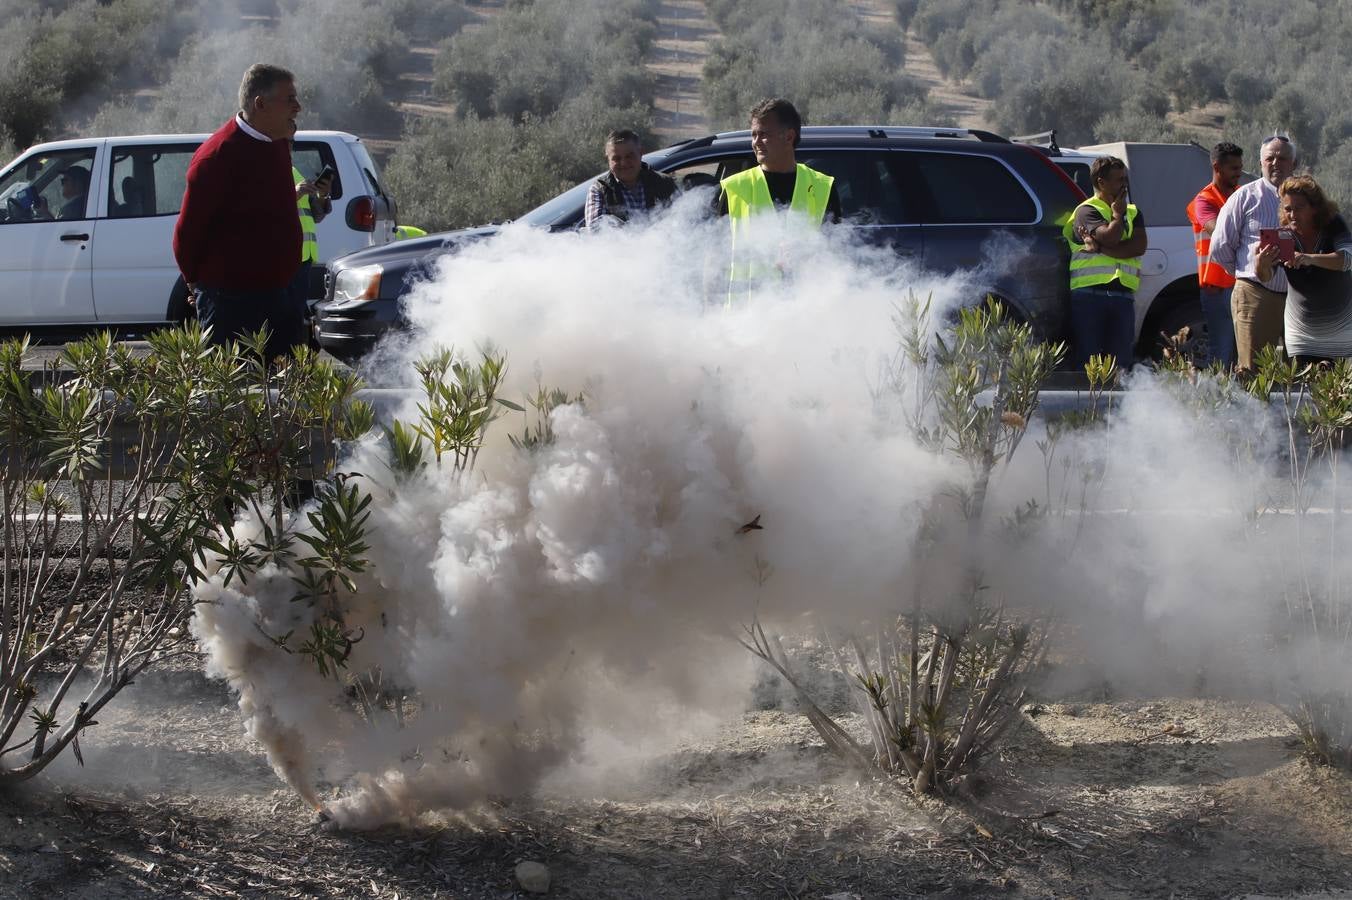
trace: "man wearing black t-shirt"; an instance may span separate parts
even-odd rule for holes
[[[743,298],[776,272],[782,276],[788,264],[782,260],[770,265],[747,251],[745,244],[757,233],[755,222],[771,212],[800,217],[808,224],[817,228],[825,222],[837,223],[841,220],[840,203],[833,178],[797,162],[795,150],[800,141],[802,120],[794,106],[785,99],[772,99],[758,104],[751,112],[751,140],[758,166],[724,179],[716,202],[718,215],[729,217],[732,245],[728,303]]]

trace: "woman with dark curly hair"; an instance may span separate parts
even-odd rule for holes
[[[1279,190],[1281,224],[1295,235],[1295,251],[1287,262],[1280,262],[1278,247],[1270,245],[1260,247],[1256,258],[1259,278],[1269,277],[1278,263],[1287,269],[1288,289],[1285,312],[1285,346],[1287,354],[1304,363],[1316,363],[1352,356],[1352,232],[1317,182],[1310,175],[1297,175],[1285,179]]]

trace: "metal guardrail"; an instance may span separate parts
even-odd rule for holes
[[[142,459],[139,447],[142,441],[140,431],[136,423],[130,419],[116,422],[108,438],[106,464],[100,471],[101,477],[123,480],[133,475]],[[400,388],[367,388],[357,392],[356,397],[372,404],[377,421],[389,422],[393,418],[400,407],[422,395],[418,391]],[[1045,418],[1056,418],[1068,412],[1086,408],[1088,397],[1087,391],[1071,390],[1049,390],[1041,392],[1038,416]],[[318,440],[311,442],[314,449],[311,466],[321,470],[331,459],[332,448],[323,447]],[[0,466],[8,468],[10,462],[0,454]],[[172,443],[171,436],[166,436],[163,445],[166,449]],[[152,456],[156,448],[149,448]]]

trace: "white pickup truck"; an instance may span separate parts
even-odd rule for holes
[[[180,321],[188,315],[186,292],[172,254],[172,237],[182,198],[188,164],[207,134],[80,138],[33,146],[0,171],[0,328],[71,330],[93,326],[124,328],[147,327]],[[313,177],[327,164],[336,170],[333,213],[317,226],[321,265],[315,267],[316,278],[323,279],[323,261],[392,240],[397,208],[379,180],[377,167],[359,138],[342,132],[302,131],[296,135],[292,163],[305,177]]]

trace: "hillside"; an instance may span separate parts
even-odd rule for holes
[[[660,144],[744,123],[745,109],[766,95],[789,96],[812,122],[923,122],[975,126],[1010,135],[1055,128],[1064,146],[1108,140],[1234,141],[1247,148],[1274,131],[1293,135],[1303,159],[1336,198],[1352,195],[1352,116],[1342,108],[1352,51],[1352,24],[1312,0],[1294,0],[1276,20],[1255,0],[1225,3],[1227,28],[1214,29],[1216,3],[1180,5],[1164,0],[993,0],[975,17],[967,0],[488,0],[229,0],[106,0],[97,4],[50,0],[37,7],[14,0],[0,0],[8,21],[0,45],[12,76],[0,85],[0,144],[12,148],[74,134],[209,131],[229,112],[240,72],[252,61],[270,58],[299,73],[307,109],[302,125],[356,131],[372,144],[407,215],[434,228],[516,216],[597,169],[599,139],[612,127],[638,127]],[[501,182],[517,166],[511,191]]]

